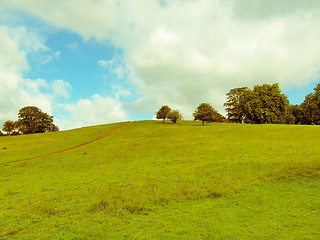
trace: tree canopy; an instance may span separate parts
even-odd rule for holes
[[[9,120],[8,120],[4,122],[2,130],[8,133],[8,135],[12,135],[11,134],[15,128],[15,123],[13,121]]]
[[[169,119],[174,123],[178,122],[177,121],[182,119],[182,116],[178,110],[172,110],[174,111],[170,111],[168,115],[168,119]]]
[[[208,121],[211,122],[225,122],[226,118],[222,115],[216,110],[214,109],[212,116],[212,118]]]
[[[303,112],[303,118],[304,116],[302,123],[305,124],[314,124],[319,125],[320,123],[320,84],[319,82],[315,88],[314,87],[314,92],[309,94],[306,96],[304,101],[301,105],[301,108]]]
[[[251,123],[259,124],[268,123],[277,123],[281,124],[292,123],[294,122],[294,118],[291,113],[289,102],[286,96],[281,93],[279,86],[276,82],[275,84],[271,85],[267,84],[259,85],[254,86],[254,89],[252,90],[245,88],[232,89],[227,95],[226,111],[228,112],[228,121]]]
[[[246,93],[246,92],[250,90],[246,87],[241,87],[243,88],[235,88],[230,90],[228,94],[227,92],[227,100],[225,104],[224,105],[226,108],[228,121],[231,122],[241,123],[243,120],[243,107],[240,102],[242,95]]]
[[[300,105],[290,105],[290,109],[292,114],[294,118],[294,124],[307,124],[308,121],[305,116],[302,108]]]
[[[43,112],[38,108],[34,106],[28,106],[19,110],[17,123],[19,130],[20,131],[24,134],[41,133],[53,131],[58,131],[58,127],[53,124],[53,116],[49,116],[48,114]]]
[[[209,103],[201,103],[197,108],[193,114],[195,122],[197,120],[198,120],[202,121],[202,124],[203,126],[205,121],[210,122],[218,122],[223,121],[223,116],[216,111]]]
[[[158,111],[156,115],[156,118],[159,119],[163,119],[163,123],[164,122],[166,118],[167,118],[169,113],[170,113],[171,109],[169,106],[165,105],[161,107]]]

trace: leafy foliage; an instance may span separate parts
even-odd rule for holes
[[[304,114],[302,107],[299,105],[290,105],[290,110],[294,118],[294,124],[305,124],[307,123],[307,119]]]
[[[169,106],[165,105],[161,107],[158,111],[156,115],[156,118],[159,119],[163,119],[163,123],[167,117],[168,119],[168,114],[170,113],[171,109]]]
[[[29,106],[21,109],[19,111],[18,115],[19,119],[17,123],[19,130],[20,131],[24,134],[41,133],[53,131],[58,131],[58,127],[53,124],[53,116],[50,116],[46,113],[42,112],[39,108],[33,106]]]
[[[301,108],[303,112],[305,118],[303,123],[308,124],[314,124],[319,125],[320,123],[320,82],[314,89],[314,93],[311,93],[306,96],[304,101],[301,105]]]
[[[212,115],[214,111],[213,107],[210,104],[206,103],[202,103],[197,107],[196,111],[193,114],[195,122],[196,120],[200,120],[202,121],[202,125],[204,125],[204,121],[208,121],[210,120]]]
[[[11,135],[14,136],[20,135],[22,134],[18,131],[16,130],[12,132]]]
[[[250,90],[246,87],[241,87],[243,88],[235,88],[230,90],[228,94],[227,92],[227,101],[224,105],[226,108],[228,121],[231,122],[241,123],[243,120],[243,108],[241,104],[240,105],[240,100],[243,94]]]
[[[169,119],[174,123],[178,122],[177,121],[182,119],[182,116],[178,110],[172,110],[174,111],[170,111],[170,113],[168,115],[168,119]]]
[[[195,122],[197,120],[203,121],[202,122],[202,124],[203,126],[205,121],[210,122],[222,122],[224,119],[224,117],[219,113],[208,103],[201,103],[197,108],[193,114]]]
[[[15,128],[15,123],[13,121],[9,120],[8,120],[4,122],[2,130],[8,133],[8,135],[11,135],[12,132]]]
[[[281,93],[278,83],[271,85],[267,84],[259,85],[254,86],[254,89],[252,90],[245,88],[232,89],[227,95],[227,103],[225,104],[228,115],[228,121],[238,122],[253,123],[257,124],[270,123],[277,123],[281,124],[292,123],[294,122],[294,118],[291,113],[290,108],[289,102],[286,96]]]
[[[226,120],[226,118],[218,112],[219,111],[214,110],[212,116],[212,118],[208,121],[211,122],[225,122]]]

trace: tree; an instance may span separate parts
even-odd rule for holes
[[[11,135],[12,132],[15,128],[15,123],[13,121],[9,120],[8,120],[4,122],[2,130],[8,133],[8,135]]]
[[[4,135],[0,129],[0,137],[3,136],[4,136]]]
[[[263,124],[264,123],[275,123],[282,124],[293,123],[294,119],[291,113],[290,108],[289,102],[286,96],[282,94],[277,83],[272,85],[267,84],[254,86],[254,89],[246,91],[241,95],[240,100],[240,104],[243,109],[243,121],[247,123]]]
[[[170,111],[168,115],[168,119],[169,119],[174,123],[178,122],[177,121],[177,120],[181,120],[182,118],[182,116],[178,110],[172,110],[174,111]]]
[[[229,93],[225,94],[227,95],[227,102],[223,104],[226,108],[228,121],[231,122],[242,123],[243,119],[243,109],[241,103],[240,105],[240,100],[243,94],[244,94],[249,90],[247,87],[243,87],[241,88],[235,88],[230,90]]]
[[[21,123],[21,120],[20,122],[19,120],[15,122],[15,128],[19,130],[18,131],[22,133],[26,133],[27,131],[27,127]]]
[[[170,113],[171,109],[169,106],[165,105],[166,106],[162,106],[157,113],[156,116],[157,119],[163,119],[163,124],[166,118],[167,118],[169,113]]]
[[[57,126],[53,124],[49,126],[48,131],[49,132],[54,132],[59,131],[59,127],[57,127]]]
[[[24,134],[41,133],[52,131],[53,129],[57,129],[57,128],[53,123],[53,116],[49,116],[48,114],[43,112],[38,108],[34,106],[29,106],[23,108],[19,110],[18,116],[18,120],[17,125],[19,126],[19,130]]]
[[[209,103],[201,103],[197,108],[193,114],[195,122],[196,120],[200,120],[202,121],[202,125],[204,125],[204,122],[207,121],[209,122],[210,121],[213,119],[213,115],[215,110],[214,109]]]
[[[304,101],[301,105],[301,108],[303,112],[305,119],[304,117],[305,124],[314,124],[319,125],[320,123],[320,83],[318,83],[316,87],[314,89],[314,93],[311,93],[306,96]]]
[[[226,118],[217,111],[215,109],[212,115],[212,118],[208,121],[211,122],[225,122],[226,120]]]
[[[11,136],[15,136],[20,135],[22,134],[18,131],[13,131],[11,134]]]
[[[304,113],[300,105],[290,105],[290,110],[294,118],[294,124],[306,124],[307,121],[305,115],[304,117]]]

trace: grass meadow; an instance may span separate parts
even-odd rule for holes
[[[257,125],[212,123],[202,127],[200,122],[184,121],[173,124],[156,121],[139,121],[96,141],[78,148],[52,155],[47,155],[97,138],[103,134],[127,125],[129,123],[118,123],[50,133],[7,137],[0,137],[0,239],[320,239],[320,126],[272,125]]]

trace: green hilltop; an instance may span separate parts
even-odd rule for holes
[[[110,124],[58,132],[4,137],[0,137],[0,239],[319,239],[320,220],[320,126],[283,125],[263,125],[212,123],[202,127],[200,122],[180,121],[176,124],[159,121],[139,121]]]

